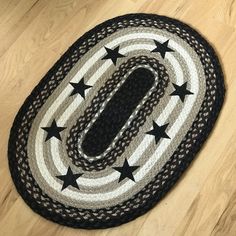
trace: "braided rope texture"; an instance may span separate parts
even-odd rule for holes
[[[9,166],[12,178],[17,190],[24,200],[35,212],[48,219],[57,223],[68,226],[78,228],[92,229],[113,227],[130,221],[144,214],[153,207],[171,188],[175,184],[199,151],[213,128],[220,111],[223,104],[225,91],[223,75],[219,61],[214,50],[204,38],[197,32],[189,26],[177,20],[162,16],[151,14],[129,14],[111,19],[97,26],[78,39],[55,64],[33,90],[24,103],[17,114],[10,132],[8,151]],[[93,209],[81,209],[63,204],[51,198],[40,188],[32,175],[28,162],[27,149],[28,134],[34,119],[41,107],[77,62],[86,52],[100,41],[120,29],[127,28],[133,26],[154,27],[177,33],[179,37],[187,41],[190,45],[194,47],[192,40],[194,38],[201,47],[195,50],[198,55],[203,66],[206,78],[206,93],[200,110],[194,122],[182,141],[171,157],[153,179],[139,192],[129,199],[117,205],[105,208]],[[95,168],[93,163],[90,168],[88,164],[84,159],[70,157],[76,166],[78,160],[82,163],[85,170],[91,170]],[[107,164],[103,165],[98,164],[97,170],[104,169]],[[71,144],[70,135],[67,140],[67,148]],[[214,88],[214,99],[212,99],[211,88]],[[156,26],[152,26],[154,21],[160,24]],[[162,81],[164,88],[168,81]],[[207,63],[206,58],[210,58],[211,63]],[[71,135],[78,135],[77,131]],[[102,163],[106,161],[110,159],[103,159]],[[165,29],[165,25],[170,26]],[[162,90],[159,95],[161,98]],[[188,38],[192,35],[192,39]]]
[[[137,134],[141,125],[145,123],[145,119],[147,115],[151,114],[154,107],[159,101],[164,94],[164,90],[168,83],[168,75],[165,70],[164,66],[159,64],[158,61],[153,58],[149,58],[145,56],[143,56],[136,58],[132,58],[125,63],[122,67],[118,69],[117,73],[114,73],[111,79],[107,80],[104,86],[100,91],[97,96],[96,95],[91,103],[91,106],[86,109],[85,115],[80,117],[76,123],[72,128],[69,136],[67,140],[67,149],[68,155],[71,159],[73,164],[82,168],[89,171],[96,170],[101,170],[106,169],[107,165],[111,165],[115,162],[117,157],[121,155],[124,151],[126,146],[128,146],[133,137]],[[87,161],[78,151],[77,144],[80,134],[85,128],[99,108],[103,102],[112,90],[128,71],[135,65],[146,65],[150,63],[150,67],[158,68],[158,73],[160,78],[164,78],[158,84],[147,101],[142,105],[143,109],[141,109],[131,123],[123,133],[123,134],[119,139],[113,149],[108,152],[105,157],[100,160],[92,162]]]

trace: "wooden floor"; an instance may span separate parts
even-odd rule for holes
[[[53,235],[62,236],[67,235],[92,236],[136,236],[195,235],[199,236],[210,235],[236,235],[236,30],[236,0],[230,0],[101,0],[0,0],[0,235],[9,236],[32,236],[37,235],[49,236]],[[112,229],[91,231],[70,229],[47,221],[31,211],[23,201],[16,191],[12,182],[8,168],[7,153],[7,145],[10,127],[19,108],[27,96],[42,77],[73,42],[85,32],[106,19],[132,12],[142,12],[162,14],[179,19],[198,29],[213,45],[217,50],[223,65],[227,89],[226,101],[214,131],[201,152],[175,187],[153,210],[132,222]]]

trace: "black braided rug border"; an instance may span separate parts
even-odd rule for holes
[[[29,206],[36,212],[46,218],[60,224],[69,226],[89,229],[113,227],[128,222],[145,213],[153,207],[169,190],[177,181],[184,171],[189,165],[200,149],[209,135],[216,121],[223,103],[225,90],[222,70],[218,59],[213,48],[207,43],[207,41],[194,30],[187,25],[177,20],[162,16],[158,16],[150,14],[127,14],[129,15],[120,16],[109,20],[97,26],[92,30],[86,33],[71,46],[67,51],[56,63],[49,71],[35,88],[30,95],[25,101],[23,105],[20,109],[15,119],[10,133],[8,153],[9,161],[9,166],[13,180],[18,192]],[[175,174],[166,184],[162,186],[162,190],[153,195],[152,197],[144,207],[128,214],[121,218],[111,219],[108,221],[99,221],[95,222],[83,221],[68,221],[68,219],[63,218],[56,214],[48,211],[43,207],[36,203],[34,199],[27,193],[19,178],[17,169],[14,164],[15,160],[14,150],[17,137],[15,134],[20,121],[30,104],[32,99],[39,94],[40,89],[46,85],[48,81],[66,60],[68,55],[72,54],[75,48],[85,39],[90,36],[95,32],[100,30],[103,27],[117,21],[124,19],[131,19],[135,17],[140,19],[145,18],[162,20],[185,28],[199,40],[213,60],[215,71],[217,78],[217,88],[216,95],[217,99],[208,118],[208,123],[205,127],[193,149],[186,155],[181,164],[176,167]],[[165,166],[169,166],[169,160],[165,165]],[[63,77],[68,73],[64,72]]]

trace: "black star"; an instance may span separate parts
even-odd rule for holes
[[[90,88],[93,86],[87,85],[84,83],[84,78],[82,78],[78,83],[74,83],[70,82],[70,83],[73,87],[74,89],[70,95],[71,96],[72,96],[78,93],[84,98],[85,98],[85,90]]]
[[[165,131],[167,127],[170,124],[168,123],[166,124],[161,126],[157,125],[155,121],[153,121],[153,129],[147,132],[146,134],[152,135],[155,136],[155,140],[156,144],[158,143],[161,138],[165,138],[170,139],[170,138],[166,133]]]
[[[172,49],[168,47],[168,44],[169,40],[168,40],[163,43],[157,42],[159,41],[154,40],[154,42],[156,46],[157,47],[150,52],[159,52],[161,55],[163,59],[164,59],[166,52],[174,52],[174,50],[172,50]]]
[[[49,127],[40,127],[47,132],[47,136],[45,140],[45,142],[51,138],[54,137],[60,140],[61,140],[60,132],[64,130],[65,129],[67,128],[65,127],[61,127],[57,126],[55,119],[52,122],[51,126]]]
[[[105,48],[107,53],[102,59],[102,60],[107,59],[111,59],[114,65],[116,65],[117,59],[120,58],[125,57],[125,55],[120,54],[119,51],[119,46],[118,46],[114,49],[110,49],[106,47]]]
[[[114,167],[112,168],[121,173],[120,177],[118,182],[121,182],[123,179],[128,178],[132,180],[132,181],[136,181],[134,179],[134,177],[132,173],[133,172],[140,167],[138,166],[130,166],[128,163],[127,159],[125,159],[125,160],[122,167]]]
[[[55,176],[59,179],[63,181],[63,185],[61,191],[68,187],[69,186],[73,186],[75,188],[79,189],[79,187],[76,181],[81,175],[82,177],[82,174],[73,174],[73,173],[70,167],[69,166],[66,174],[67,175],[63,175]]]
[[[180,86],[176,84],[172,83],[175,89],[175,91],[174,91],[169,95],[172,96],[179,96],[182,102],[184,102],[186,94],[187,95],[192,95],[193,93],[185,88],[187,88],[187,82],[186,82]]]

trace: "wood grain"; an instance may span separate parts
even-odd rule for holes
[[[62,236],[76,235],[85,236],[108,236],[129,235],[133,236],[180,235],[236,235],[236,91],[236,33],[235,29],[236,21],[236,4],[234,0],[146,0],[50,0],[0,0],[0,112],[0,235],[11,236],[53,235]],[[226,100],[214,131],[198,156],[178,183],[156,207],[143,216],[130,223],[112,229],[91,231],[70,229],[47,221],[31,211],[17,193],[12,182],[8,168],[7,155],[7,145],[10,127],[17,112],[24,100],[34,87],[57,60],[77,38],[97,24],[109,18],[132,12],[144,12],[165,15],[179,19],[191,25],[202,33],[212,44],[216,49],[223,65],[227,89]]]

